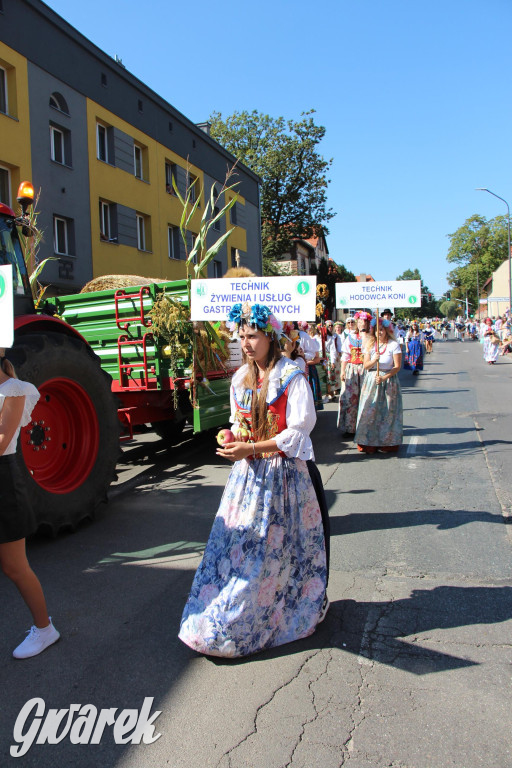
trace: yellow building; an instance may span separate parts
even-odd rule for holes
[[[0,198],[13,206],[19,181],[29,178],[40,193],[38,225],[45,233],[38,258],[53,258],[41,276],[58,293],[74,293],[93,277],[108,274],[131,274],[164,279],[178,279],[186,275],[186,256],[199,229],[202,212],[213,191],[217,208],[221,210],[231,193],[223,193],[226,171],[236,160],[208,135],[208,124],[195,125],[127,71],[119,60],[107,56],[39,0],[13,0],[5,7],[0,28]],[[238,162],[236,174],[238,200],[229,213],[220,220],[210,234],[208,246],[232,227],[233,231],[208,269],[208,277],[220,277],[232,264],[237,250],[242,264],[260,275],[262,268],[258,176]],[[184,197],[189,186],[200,199],[199,209],[188,224],[185,246],[179,230],[183,209],[174,188]]]

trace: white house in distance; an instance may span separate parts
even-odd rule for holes
[[[310,270],[314,264],[317,270],[323,257],[328,261],[329,253],[324,234],[318,236],[314,236],[310,238],[294,238],[289,252],[282,254],[278,260],[279,264],[283,271],[283,274],[304,275],[309,275],[316,272]]]
[[[485,301],[487,304],[487,317],[494,317],[502,316],[510,307],[509,295],[509,261],[507,258],[493,273],[483,286],[481,294],[479,298],[481,302],[479,306],[481,312],[480,316],[483,318],[485,310]]]

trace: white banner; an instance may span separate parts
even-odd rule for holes
[[[316,276],[284,276],[280,277],[240,277],[213,279],[197,279],[191,281],[191,320],[196,321],[208,320],[213,321],[226,320],[233,305],[246,302],[253,304],[257,303],[267,306],[275,316],[281,320],[314,320],[316,310]]]
[[[415,308],[421,306],[421,281],[417,280],[403,281],[386,281],[359,283],[336,283],[336,309],[377,309],[382,310],[392,307],[402,307]]]
[[[14,338],[14,324],[13,301],[12,266],[10,265],[0,266],[0,347],[4,348],[8,348],[12,346]]]

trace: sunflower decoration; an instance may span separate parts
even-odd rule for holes
[[[320,301],[316,306],[316,317],[320,319],[320,321],[323,317],[324,313],[324,306]]]
[[[326,285],[324,284],[319,284],[317,287],[317,298],[324,301],[329,297],[329,291]]]

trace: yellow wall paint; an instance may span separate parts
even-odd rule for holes
[[[7,167],[11,172],[11,205],[16,206],[16,196],[18,186],[22,180],[31,180],[31,156],[27,59],[0,41],[0,66],[6,70],[8,97],[8,116],[0,112],[0,165]]]
[[[185,276],[185,262],[180,260],[168,259],[168,225],[179,226],[182,210],[178,198],[166,191],[165,176],[165,162],[169,161],[183,168],[187,168],[187,161],[91,100],[87,100],[88,141],[90,188],[93,275],[114,274],[130,274],[169,279],[177,279]],[[150,219],[152,252],[142,252],[133,247],[102,242],[100,238],[99,199],[132,208]],[[98,121],[107,126],[115,127],[133,138],[143,149],[144,182],[121,168],[112,166],[97,159],[96,126]],[[237,227],[228,240],[228,261],[231,247],[246,250],[246,232],[241,227]],[[190,232],[198,233],[204,199],[189,225]],[[203,173],[200,168],[190,164],[189,171],[198,178],[202,190],[204,182]],[[246,204],[242,197],[239,202]]]

